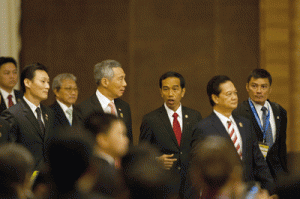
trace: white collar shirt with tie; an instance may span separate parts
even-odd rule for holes
[[[23,98],[30,108],[37,120],[38,118],[37,114],[36,109],[39,107],[41,111],[41,119],[44,124],[45,124],[43,117],[42,110],[40,104],[37,106],[35,105],[27,99],[26,98],[24,95]]]
[[[8,93],[8,92],[4,90],[0,87],[0,91],[5,103],[5,104],[8,109],[9,105],[8,96],[11,95],[12,95],[12,100],[15,105],[17,103],[16,100],[15,94],[13,89],[11,93]]]
[[[228,131],[228,121],[230,121],[233,126],[235,132],[237,137],[237,141],[240,145],[240,146],[242,150],[242,138],[240,134],[239,130],[233,117],[232,118],[232,114],[229,118],[220,113],[215,110],[213,110],[214,112],[221,121],[223,125],[228,133],[229,134],[231,133],[229,132]]]
[[[63,103],[58,100],[57,101],[58,105],[59,104],[63,111],[70,124],[72,125],[72,121],[73,117],[72,118],[73,112],[73,108],[72,104],[70,107],[67,106]],[[70,114],[71,112],[71,116]]]
[[[174,119],[173,114],[176,112],[178,115],[177,119],[180,125],[181,131],[181,132],[183,131],[182,127],[183,127],[182,109],[181,103],[179,107],[175,112],[168,107],[167,106],[165,102],[164,105],[164,106],[167,112],[168,117],[171,123],[172,128],[173,127],[173,123]]]
[[[114,100],[111,101],[98,90],[96,91],[96,95],[100,103],[102,108],[105,113],[111,114],[112,111],[110,105],[109,107],[109,103],[113,102],[114,104]],[[115,110],[116,112],[117,115],[117,110]]]
[[[274,116],[272,108],[269,102],[267,101],[265,101],[264,107],[266,107],[269,112],[270,110],[270,123],[272,131],[273,143],[275,142],[276,136],[276,125]],[[261,110],[263,106],[259,104],[258,104],[251,100],[255,108],[260,120],[262,127],[263,125],[263,111]]]

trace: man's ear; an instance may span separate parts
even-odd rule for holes
[[[184,97],[186,90],[184,87],[182,90],[181,97]]]
[[[100,82],[101,85],[106,88],[109,84],[109,80],[107,78],[103,77]]]
[[[31,86],[31,82],[32,84],[31,80],[30,80],[27,78],[25,78],[24,81],[25,89],[26,87],[30,88]]]
[[[217,104],[219,103],[219,97],[217,95],[213,94],[212,95],[212,99],[216,105]]]
[[[101,146],[101,147],[105,147],[106,145],[106,137],[104,133],[98,133],[96,136],[96,140],[97,144]]]
[[[248,93],[249,91],[249,83],[246,83],[246,89]]]
[[[56,98],[59,94],[58,93],[58,92],[57,88],[53,90],[53,91],[55,95]]]

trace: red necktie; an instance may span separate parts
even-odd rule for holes
[[[177,119],[178,115],[179,114],[175,113],[173,115],[174,118],[173,123],[173,130],[175,134],[179,147],[180,146],[181,138],[181,134],[182,136],[180,125]]]
[[[231,121],[226,122],[228,123],[228,131],[232,141],[240,157],[241,159],[242,157],[242,150],[240,145],[237,140],[238,140],[237,136],[234,129]]]
[[[8,95],[7,99],[8,97],[8,107],[10,107],[14,105],[13,101],[12,100],[12,95]]]

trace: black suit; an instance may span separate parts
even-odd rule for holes
[[[274,190],[274,182],[266,162],[258,146],[258,143],[252,128],[250,121],[242,117],[237,116],[233,116],[236,123],[242,139],[242,160],[244,171],[244,177],[245,181],[257,181],[261,182],[263,188],[268,189],[272,194]],[[226,129],[217,115],[214,112],[206,118],[199,122],[199,123],[194,130],[193,135],[193,142],[198,139],[204,138],[206,136],[221,136],[226,138],[231,139]]]
[[[19,103],[2,112],[1,117],[8,121],[11,127],[10,131],[9,136],[10,141],[19,143],[27,147],[32,154],[35,160],[36,165],[35,168],[37,170],[41,169],[45,160],[44,154],[48,143],[53,136],[54,135],[53,126],[54,117],[53,113],[51,109],[41,104],[42,114],[45,126],[45,134],[43,134],[40,128],[38,121],[30,108],[26,102],[22,98]]]
[[[132,125],[131,112],[129,104],[122,100],[118,98],[116,99],[114,99],[114,101],[117,111],[119,117],[122,118],[127,128],[127,135],[131,142],[133,141],[132,130]],[[83,121],[91,114],[98,111],[101,112],[103,112],[103,108],[102,108],[100,103],[95,93],[92,96],[83,102],[78,105],[78,108],[82,117]]]
[[[4,99],[1,93],[0,92],[1,96],[1,100],[0,109],[0,115],[5,109],[6,111],[7,107],[5,103]],[[22,97],[22,93],[20,91],[16,90],[14,90],[15,97],[18,104],[19,101]]]
[[[159,149],[162,154],[174,154],[174,156],[177,160],[174,164],[171,170],[179,174],[181,179],[181,185],[178,185],[178,193],[180,190],[180,194],[184,194],[185,190],[183,190],[186,182],[185,180],[187,175],[188,167],[189,155],[191,148],[192,135],[192,131],[194,127],[202,118],[199,112],[189,108],[182,106],[182,121],[183,119],[182,136],[180,146],[179,146],[172,127],[166,110],[164,106],[163,106],[149,113],[144,116],[140,129],[140,142],[147,141],[152,145]]]
[[[68,119],[67,118],[63,110],[56,100],[52,105],[48,106],[53,110],[54,114],[54,129],[56,130],[65,129],[71,126]],[[73,105],[72,122],[72,126],[81,125],[83,125],[81,119],[80,115],[79,117],[79,112],[76,106]]]
[[[4,143],[8,142],[8,134],[10,127],[9,123],[3,119],[1,117],[0,119],[0,144],[4,144]]]
[[[269,102],[272,108],[276,126],[276,139],[274,143],[268,152],[266,159],[272,175],[275,179],[277,176],[280,172],[287,172],[287,159],[286,138],[287,118],[287,114],[286,110],[276,103]],[[248,100],[239,104],[236,110],[234,110],[233,114],[240,115],[248,119],[252,122],[258,141],[263,141],[263,133],[260,128],[250,107]]]

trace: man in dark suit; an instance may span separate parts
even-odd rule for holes
[[[73,126],[80,125],[80,118],[79,113],[77,109],[74,105],[77,99],[78,95],[78,90],[76,82],[76,77],[72,74],[67,73],[63,73],[58,75],[53,79],[52,88],[56,98],[56,100],[53,104],[49,106],[53,111],[55,116],[54,123],[54,128],[58,130],[60,129],[69,128],[67,127]]]
[[[212,135],[221,136],[231,140],[237,152],[242,161],[244,170],[244,177],[245,181],[258,181],[261,183],[262,187],[268,189],[272,194],[274,189],[274,182],[266,162],[258,146],[257,140],[253,131],[250,121],[242,117],[232,116],[232,111],[237,107],[238,101],[237,91],[234,85],[227,76],[214,76],[208,83],[207,88],[207,92],[210,102],[213,107],[213,113],[198,123],[193,132],[193,143],[198,139],[202,139],[206,136]]]
[[[164,164],[165,169],[171,170],[180,175],[181,181],[177,188],[177,192],[183,199],[184,187],[186,180],[188,165],[188,158],[191,147],[192,135],[192,130],[197,123],[202,119],[201,115],[198,111],[182,106],[180,101],[185,94],[185,81],[181,74],[174,72],[167,72],[161,76],[159,83],[161,95],[164,101],[164,105],[161,107],[145,115],[140,128],[140,142],[146,141],[160,150],[161,156],[157,159]]]
[[[272,77],[271,77],[270,73],[263,69],[256,69],[251,72],[248,78],[246,86],[247,91],[249,95],[249,99],[239,104],[237,108],[233,113],[244,117],[250,120],[254,128],[254,130],[259,142],[260,148],[265,157],[272,175],[276,180],[279,173],[283,172],[287,172],[287,158],[286,139],[287,117],[287,113],[285,109],[278,104],[268,100],[269,95],[271,92]],[[264,115],[263,106],[267,110],[265,114],[265,123],[264,120]],[[268,127],[264,124],[269,124]]]
[[[121,159],[125,155],[127,154],[129,147],[129,139],[127,136],[126,126],[121,118],[118,118],[114,115],[101,112],[96,112],[91,115],[88,118],[85,122],[85,126],[92,134],[95,141],[94,149],[95,163],[98,168],[100,173],[96,183],[98,187],[93,190],[103,195],[115,198],[124,191],[123,182],[120,174],[118,169],[116,167],[120,166],[116,164],[115,160]]]
[[[17,65],[16,60],[11,57],[0,57],[0,93],[1,97],[0,108],[0,113],[4,110],[12,106],[18,102],[22,97],[22,95],[20,91],[16,90],[13,89],[17,83],[18,82]]]
[[[35,160],[35,169],[38,170],[42,168],[45,159],[44,155],[47,144],[52,138],[54,133],[52,129],[53,127],[54,116],[51,109],[39,103],[48,98],[49,84],[49,77],[47,72],[47,68],[43,65],[38,63],[34,63],[25,67],[21,74],[21,86],[24,96],[17,104],[1,113],[1,117],[8,121],[11,127],[9,137],[10,140],[21,144],[28,148],[33,155]]]
[[[123,119],[127,128],[127,135],[131,142],[133,141],[132,130],[132,124],[131,113],[129,104],[120,99],[119,99],[123,94],[127,85],[125,78],[125,74],[120,63],[114,60],[105,60],[100,63],[96,64],[94,68],[94,76],[98,87],[96,93],[89,98],[83,102],[78,106],[81,116],[85,119],[92,113],[98,111],[112,114]]]

